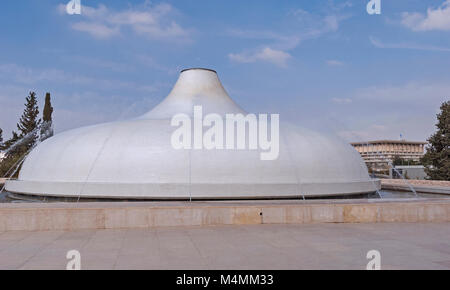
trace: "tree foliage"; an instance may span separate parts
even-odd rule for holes
[[[392,164],[395,166],[402,165],[403,161],[401,157],[397,155],[395,155],[393,159]]]
[[[450,101],[446,101],[440,106],[441,112],[437,116],[438,121],[436,125],[437,131],[428,139],[429,145],[426,153],[421,160],[422,164],[425,166],[425,170],[429,178],[435,180],[450,180]]]
[[[45,98],[45,102],[43,112],[43,116],[42,120],[43,120],[41,127],[40,136],[40,141],[43,141],[48,138],[52,136],[53,136],[52,119],[53,108],[51,105],[51,100],[50,93],[47,92]]]
[[[51,122],[52,120],[53,106],[52,108],[51,101],[51,97],[49,92],[47,92],[45,98],[45,102],[43,112],[43,122]]]
[[[20,137],[14,130],[12,133],[12,137],[3,143],[2,149],[5,150],[6,154],[0,163],[0,177],[4,177],[17,162],[20,158],[20,156],[24,154],[26,150],[24,146],[16,146],[20,139]]]
[[[27,98],[26,97],[25,109],[21,117],[17,126],[20,132],[20,137],[24,138],[24,137],[28,139],[25,145],[26,149],[30,149],[35,144],[38,134],[37,129],[41,122],[42,121],[38,118],[39,114],[39,109],[37,104],[37,100],[35,92],[30,92]]]
[[[3,135],[3,131],[0,127],[0,151],[4,150],[3,149],[3,138],[2,133]]]
[[[419,165],[420,163],[420,162],[410,159],[405,159],[399,156],[400,155],[395,155],[393,158],[392,165],[395,166],[404,166],[415,165]]]
[[[34,92],[30,92],[26,100],[24,111],[17,125],[20,134],[14,131],[12,132],[12,136],[9,140],[5,141],[2,147],[6,154],[0,165],[0,176],[4,176],[11,173],[11,168],[14,172],[14,169],[20,161],[35,144],[38,138],[41,120],[38,116],[39,112],[36,95]],[[13,177],[17,175],[16,173]]]

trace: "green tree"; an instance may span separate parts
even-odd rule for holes
[[[15,131],[12,131],[12,137],[3,143],[3,149],[6,150],[8,149],[21,138],[19,136]]]
[[[0,177],[6,177],[7,172],[9,177],[10,170],[17,162],[26,151],[26,147],[18,145],[20,137],[17,133],[13,131],[11,138],[4,142],[2,147],[6,154],[0,163]]]
[[[49,92],[47,92],[45,98],[45,102],[43,112],[43,121],[46,122],[52,122],[52,118],[53,108],[51,104],[51,97]]]
[[[5,158],[0,162],[0,175],[8,177],[17,177],[20,167],[20,162],[31,148],[35,145],[39,134],[39,128],[41,121],[38,117],[39,113],[36,96],[35,92],[30,92],[26,100],[24,111],[17,125],[20,133],[12,132],[12,137],[3,144],[6,152]],[[12,173],[16,174],[11,175]],[[18,168],[18,170],[14,169]]]
[[[28,97],[26,98],[25,109],[17,125],[18,130],[19,129],[21,138],[25,138],[25,145],[27,150],[31,148],[35,144],[38,134],[37,130],[41,122],[42,121],[38,118],[39,112],[36,95],[35,92],[30,92]]]
[[[422,163],[429,178],[433,180],[450,180],[450,101],[446,101],[440,106],[441,112],[437,116],[438,121],[436,125],[437,131],[428,139],[429,145],[426,153],[421,160]]]
[[[1,128],[0,129],[0,151],[3,150],[3,138],[2,134],[3,132]]]
[[[50,93],[47,92],[45,98],[45,102],[43,112],[43,119],[42,117],[43,122],[41,126],[40,136],[40,140],[42,141],[52,136],[53,136],[52,122],[52,118],[53,108],[51,104],[51,100]]]
[[[392,164],[395,166],[402,165],[403,165],[403,160],[400,156],[396,155],[393,158]]]

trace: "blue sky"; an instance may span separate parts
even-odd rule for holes
[[[8,138],[23,109],[24,100],[30,89],[38,93],[41,109],[45,92],[51,91],[54,109],[54,125],[57,132],[84,125],[134,117],[144,113],[166,96],[182,68],[203,67],[215,69],[232,98],[249,112],[265,112],[280,113],[280,119],[308,127],[332,132],[350,141],[391,138],[398,139],[401,132],[407,140],[424,140],[433,132],[440,103],[450,99],[450,0],[381,0],[381,15],[369,15],[366,11],[367,0],[333,1],[239,0],[107,1],[81,0],[83,7],[81,16],[65,14],[65,1],[20,0],[2,3],[0,22],[0,126]]]

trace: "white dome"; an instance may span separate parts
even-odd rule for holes
[[[170,94],[152,110],[139,118],[127,121],[107,123],[75,129],[61,133],[39,144],[24,161],[18,180],[7,181],[6,189],[11,192],[40,195],[86,197],[162,199],[217,198],[269,198],[353,194],[373,192],[380,187],[379,182],[370,179],[365,165],[358,152],[340,140],[287,124],[281,123],[279,157],[274,160],[260,160],[260,150],[174,149],[171,143],[171,136],[175,128],[171,124],[171,119],[175,114],[184,113],[192,117],[194,105],[202,105],[203,114],[216,113],[223,116],[228,113],[246,113],[232,101],[222,86],[215,71],[204,69],[190,69],[183,71]]]

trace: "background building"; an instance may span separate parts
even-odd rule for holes
[[[420,162],[420,158],[424,155],[424,146],[428,143],[424,142],[420,142],[401,140],[375,140],[377,141],[357,142],[350,143],[361,155],[369,169],[378,172],[384,172],[388,173],[389,163],[393,163],[395,159],[400,159],[406,163],[410,162],[414,165]]]

